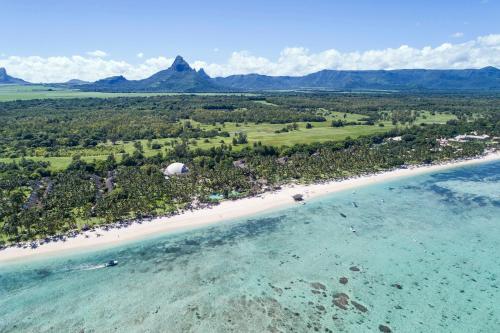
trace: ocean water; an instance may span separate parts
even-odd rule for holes
[[[393,181],[336,194],[263,215],[190,231],[158,237],[100,251],[88,252],[0,266],[0,332],[378,332],[382,330],[396,332],[500,332],[500,161]],[[118,259],[119,266],[104,269],[102,264],[111,259]]]

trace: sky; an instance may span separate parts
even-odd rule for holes
[[[204,67],[210,76],[252,73],[275,75],[302,75],[323,69],[462,68],[478,68],[490,65],[500,67],[500,0],[421,0],[417,1],[373,0],[319,0],[299,1],[293,0],[213,1],[98,0],[65,1],[59,0],[0,0],[0,67],[6,67],[9,73],[33,82],[59,82],[75,78],[90,80],[122,74],[131,79],[143,78],[169,66],[176,55],[181,55],[196,68]]]

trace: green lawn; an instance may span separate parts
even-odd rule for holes
[[[190,140],[189,145],[192,149],[199,148],[207,149],[221,144],[221,140],[228,144],[232,143],[232,138],[236,132],[243,132],[247,134],[249,143],[245,145],[238,145],[233,148],[237,150],[259,141],[266,145],[280,146],[301,143],[305,144],[314,142],[337,141],[342,140],[348,137],[355,138],[360,136],[385,132],[397,126],[388,121],[383,121],[383,128],[377,125],[362,125],[339,127],[331,127],[331,120],[340,119],[349,122],[358,121],[365,116],[356,114],[348,114],[343,119],[343,113],[335,112],[329,112],[326,122],[311,122],[313,128],[306,129],[306,122],[298,122],[299,129],[281,134],[275,131],[282,129],[287,124],[246,124],[226,123],[222,125],[205,125],[194,121],[190,121],[193,126],[199,126],[205,129],[209,129],[221,127],[223,131],[228,131],[232,137],[214,137],[205,142],[205,139]],[[101,160],[106,159],[109,154],[113,153],[119,159],[124,152],[131,154],[135,149],[134,142],[117,142],[116,144],[106,143],[93,148],[81,148],[63,149],[59,151],[56,157],[43,157],[43,150],[38,156],[26,157],[35,160],[50,161],[52,170],[60,170],[65,168],[72,162],[72,156],[79,155],[86,161]],[[152,156],[166,149],[174,139],[170,138],[154,139],[151,143],[159,143],[163,146],[158,150],[151,149],[147,140],[137,140],[142,143],[145,156]],[[432,115],[427,112],[414,123],[443,123],[455,117],[447,114],[438,114]],[[7,162],[20,159],[0,158],[0,162]]]
[[[52,170],[62,170],[66,168],[70,164],[72,160],[72,156],[43,157],[33,156],[26,157],[24,158],[38,161],[43,161],[50,162]],[[103,160],[107,158],[107,155],[95,155],[93,156],[86,156],[82,157],[83,160],[88,161],[99,160]],[[18,161],[22,158],[0,158],[0,162],[8,163],[9,162]]]
[[[0,85],[0,102],[5,101],[41,99],[79,98],[94,97],[101,98],[124,97],[142,97],[153,96],[178,95],[183,93],[113,93],[91,92],[85,92],[77,90],[65,89],[39,85],[31,85],[27,86],[17,85]],[[249,94],[215,93],[196,93],[195,95],[243,95],[250,96],[255,94]]]
[[[373,126],[366,125],[362,125],[339,127],[331,127],[332,120],[342,120],[348,122],[355,122],[366,116],[355,114],[347,114],[347,118],[343,118],[343,113],[335,112],[330,112],[325,122],[311,122],[312,128],[306,130],[306,122],[298,122],[299,130],[282,133],[274,133],[287,125],[281,124],[242,124],[238,127],[233,123],[226,123],[222,129],[229,132],[232,135],[237,132],[245,132],[248,136],[249,144],[259,141],[267,145],[291,145],[299,143],[306,143],[318,142],[342,140],[348,137],[356,138],[360,136],[386,132],[395,127],[391,122],[387,121],[382,122],[385,127],[381,127],[377,124]],[[444,123],[449,120],[456,118],[452,115],[442,114],[431,115],[427,111],[424,116],[417,119],[416,124],[425,123]],[[211,129],[213,125],[200,125],[202,128]]]

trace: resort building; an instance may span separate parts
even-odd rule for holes
[[[189,171],[189,170],[185,164],[177,162],[168,165],[168,167],[163,170],[163,174],[167,177],[177,175],[187,174]]]
[[[487,140],[491,137],[487,135],[477,135],[477,133],[474,133],[472,134],[459,135],[455,136],[454,141],[460,142],[473,141],[479,140],[480,141]]]

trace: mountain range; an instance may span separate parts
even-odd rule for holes
[[[181,56],[177,56],[170,67],[142,80],[128,80],[122,76],[109,77],[92,83],[76,80],[72,80],[60,85],[85,91],[112,92],[236,92],[272,90],[300,90],[304,89],[321,90],[392,90],[413,91],[417,90],[464,91],[500,91],[500,70],[494,67],[487,67],[479,69],[443,70],[410,69],[394,70],[324,70],[304,76],[270,76],[257,74],[235,75],[212,78],[207,75],[203,69],[197,70],[193,69]],[[28,84],[27,82],[7,75],[5,69],[0,69],[0,83],[21,84]]]
[[[182,57],[177,56],[172,64],[168,69],[160,71],[149,77],[141,80],[128,80],[122,76],[116,76],[103,79],[90,84],[80,86],[79,89],[87,91],[122,92],[218,92],[228,90],[223,87],[218,85],[201,69],[197,71],[191,67]]]
[[[220,85],[235,90],[249,91],[254,90],[279,90],[314,89],[337,90],[500,90],[500,70],[493,67],[487,67],[480,69],[444,70],[405,69],[401,70],[324,70],[304,76],[281,76],[275,77],[255,74],[243,75],[234,75],[222,78],[215,78],[214,81]]]

